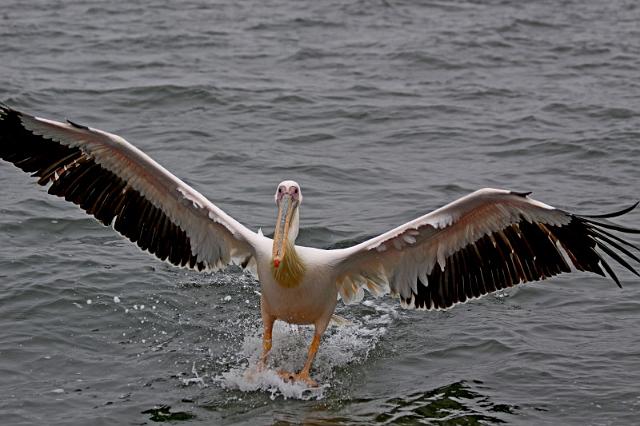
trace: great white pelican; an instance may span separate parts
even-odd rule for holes
[[[273,239],[248,229],[120,136],[69,121],[64,123],[32,116],[0,104],[0,157],[34,176],[49,192],[76,204],[105,225],[110,226],[149,253],[180,267],[215,271],[234,263],[253,272],[261,283],[261,313],[264,327],[261,366],[265,365],[272,343],[272,329],[276,319],[294,324],[313,324],[315,331],[304,366],[299,373],[279,372],[285,380],[301,381],[314,386],[310,371],[323,334],[340,298],[346,303],[359,302],[365,289],[377,296],[388,293],[399,298],[403,307],[428,310],[448,308],[516,284],[543,279],[573,270],[588,271],[604,276],[606,272],[620,287],[620,282],[605,259],[605,255],[638,275],[622,254],[638,262],[637,247],[615,233],[640,233],[608,221],[632,210],[637,204],[617,212],[595,216],[573,214],[532,199],[529,194],[497,189],[481,189],[372,239],[347,248],[326,250],[296,245],[303,197],[300,185],[288,179],[276,186],[277,217]]]

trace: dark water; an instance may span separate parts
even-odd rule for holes
[[[640,198],[640,8],[635,0],[437,2],[365,1],[126,1],[3,1],[0,10],[0,100],[44,117],[74,120],[123,135],[245,224],[271,233],[275,217],[272,194],[277,183],[287,177],[301,182],[305,195],[300,242],[323,247],[387,230],[482,186],[528,191],[547,203],[581,212],[605,212]],[[242,373],[260,349],[259,284],[237,272],[202,275],[172,268],[148,256],[63,201],[48,196],[17,169],[0,163],[0,424],[150,424],[167,419],[179,423],[234,424],[307,423],[316,424],[424,423],[441,424],[635,424],[640,416],[640,281],[621,269],[624,290],[597,276],[578,274],[524,286],[443,312],[402,311],[394,300],[367,300],[365,304],[337,308],[351,323],[328,331],[313,374],[325,385],[316,395],[266,379],[258,390],[251,390]],[[278,327],[273,364],[300,368],[310,335],[308,328]],[[639,227],[640,213],[632,212],[624,222]]]

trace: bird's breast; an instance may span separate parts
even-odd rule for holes
[[[301,324],[312,324],[333,313],[337,300],[337,289],[333,275],[329,270],[311,262],[305,262],[304,272],[300,277],[296,285],[288,286],[277,280],[272,270],[273,266],[270,258],[266,261],[259,262],[258,269],[258,274],[262,289],[262,302],[266,311],[277,318],[290,323]]]

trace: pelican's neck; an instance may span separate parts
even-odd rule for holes
[[[292,215],[289,227],[288,234],[288,243],[295,247],[295,241],[297,238],[299,231],[299,225],[300,221],[299,214],[299,208],[296,208]]]
[[[298,254],[295,248],[295,241],[298,235],[299,229],[299,211],[296,209],[290,223],[289,231],[287,236],[286,247],[283,257],[278,267],[275,267],[272,260],[271,265],[272,273],[275,280],[283,287],[290,288],[298,286],[302,281],[305,271],[305,266]]]

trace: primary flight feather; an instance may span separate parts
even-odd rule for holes
[[[528,194],[496,189],[482,189],[374,238],[349,248],[325,250],[295,245],[300,223],[299,213],[303,198],[300,185],[288,179],[279,184],[274,197],[278,210],[274,238],[270,239],[245,227],[120,136],[69,121],[64,123],[32,116],[0,104],[0,157],[38,178],[38,184],[48,187],[48,192],[73,202],[104,224],[109,225],[143,249],[172,264],[197,270],[218,270],[235,263],[255,273],[261,284],[261,311],[264,328],[261,366],[265,365],[272,343],[272,330],[275,319],[296,324],[314,324],[315,331],[304,368],[298,373],[280,372],[286,380],[299,380],[311,385],[316,384],[309,374],[322,336],[333,314],[339,297],[346,303],[360,301],[365,289],[377,296],[388,293],[399,297],[403,306],[420,309],[444,309],[516,284],[543,279],[574,269],[609,276],[620,286],[619,280],[603,254],[637,275],[637,271],[623,256],[640,263],[635,251],[640,249],[615,233],[640,233],[608,221],[632,210],[637,204],[617,212],[595,216],[576,215],[534,200]]]

